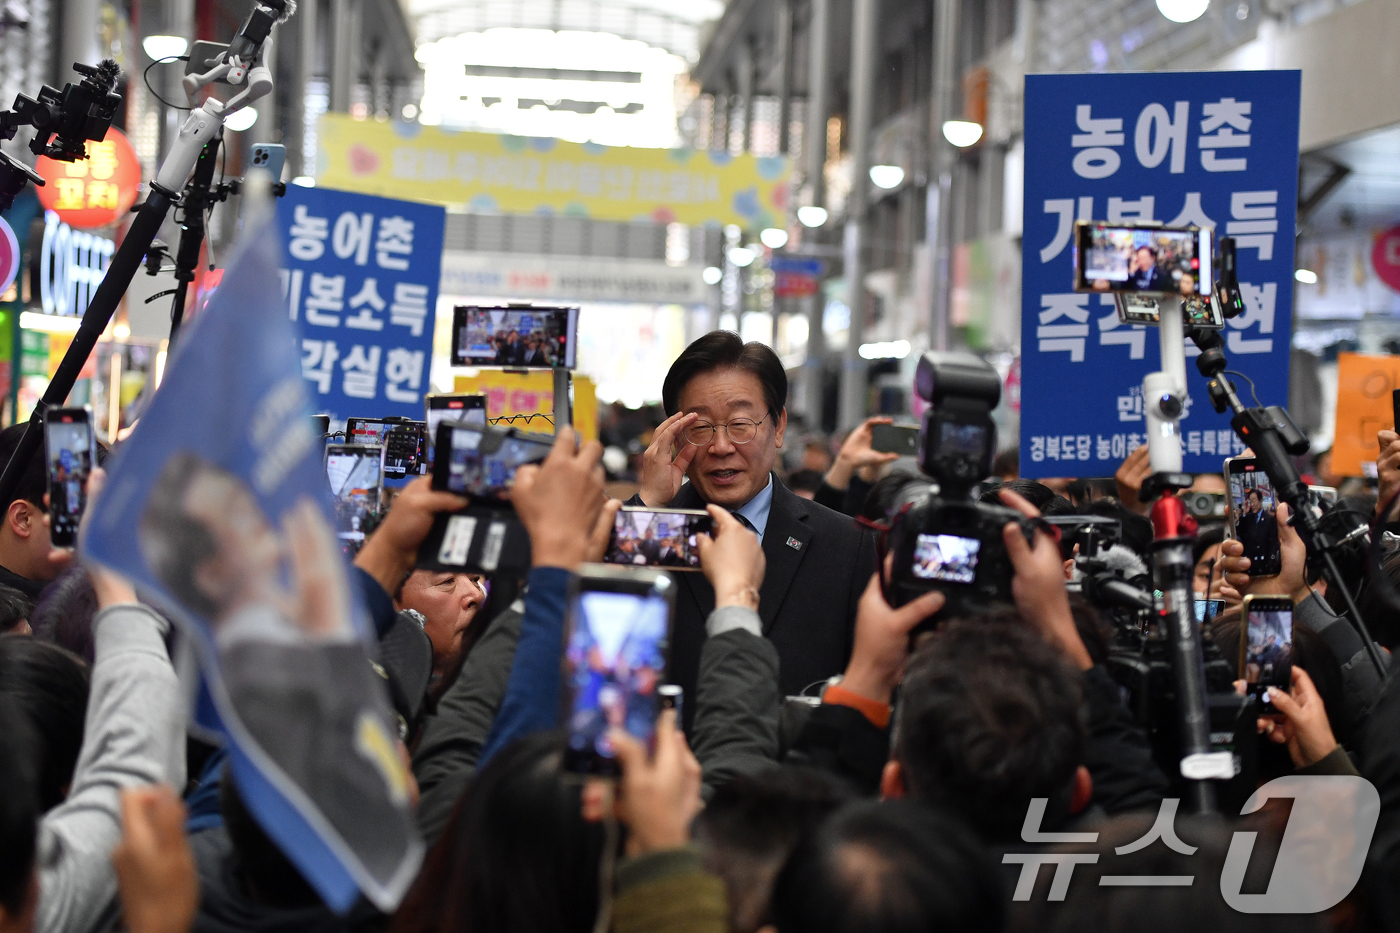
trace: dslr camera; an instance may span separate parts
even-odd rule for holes
[[[937,485],[910,483],[890,507],[887,543],[894,562],[884,592],[891,605],[900,606],[933,589],[945,593],[949,614],[986,611],[1011,602],[1012,567],[1001,536],[1007,522],[1018,522],[1030,543],[1036,525],[1009,508],[977,502],[971,493],[990,472],[996,449],[997,432],[990,414],[999,402],[1001,390],[998,374],[987,362],[968,353],[926,352],[917,366],[915,389],[930,405],[923,418],[919,446],[920,467]]]

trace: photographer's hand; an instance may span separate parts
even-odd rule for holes
[[[588,553],[586,557],[587,562],[597,563],[603,561],[613,533],[616,516],[623,504],[621,500],[609,498],[605,501],[589,539]]]
[[[941,609],[946,601],[944,594],[933,590],[897,609],[890,607],[881,592],[879,572],[872,576],[858,605],[854,646],[850,662],[840,683],[844,689],[865,698],[888,705],[894,688],[901,681],[909,651],[909,632]]]
[[[825,482],[835,489],[844,490],[848,487],[852,474],[859,470],[864,472],[868,468],[878,467],[898,459],[898,454],[891,452],[876,452],[872,446],[872,427],[877,424],[892,424],[892,418],[875,416],[867,419],[850,433],[843,443],[832,466],[825,477]]]
[[[651,508],[665,507],[679,492],[687,469],[700,448],[687,442],[685,438],[685,431],[698,420],[698,414],[678,412],[665,420],[654,432],[653,439],[643,456],[640,496],[642,503]]]
[[[576,434],[572,427],[565,426],[560,429],[551,452],[542,464],[521,466],[517,471],[510,498],[530,537],[533,567],[557,567],[575,572],[590,554],[590,539],[606,500],[603,469],[600,463],[602,447],[598,441],[589,441],[575,452]]]
[[[759,594],[766,568],[766,559],[757,535],[746,528],[729,512],[720,506],[709,505],[707,509],[713,521],[713,536],[704,534],[697,535],[697,544],[702,570],[715,591],[716,607],[741,606],[758,611]]]
[[[1280,574],[1268,576],[1250,576],[1247,572],[1251,562],[1244,554],[1244,544],[1238,540],[1228,539],[1223,542],[1221,566],[1225,582],[1241,595],[1263,595],[1286,596],[1296,603],[1310,595],[1312,591],[1306,580],[1306,546],[1294,528],[1288,524],[1291,512],[1286,504],[1279,503],[1276,516],[1281,556]]]
[[[1152,473],[1148,446],[1144,444],[1128,455],[1116,472],[1114,478],[1117,486],[1119,499],[1126,509],[1137,514],[1144,515],[1149,514],[1149,505],[1140,501],[1139,496],[1143,483]]]
[[[1394,516],[1382,517],[1380,513],[1400,491],[1400,435],[1394,430],[1380,430],[1377,436],[1379,451],[1376,463],[1379,485],[1376,508],[1378,517],[1385,521],[1394,520]]]
[[[627,852],[629,856],[681,848],[690,842],[690,823],[703,806],[700,795],[701,768],[677,725],[675,710],[663,710],[656,723],[654,755],[649,757],[643,744],[624,730],[615,728],[608,732],[622,770],[617,803],[618,817],[628,828]]]
[[[467,506],[469,500],[448,492],[433,490],[431,477],[421,476],[405,486],[394,500],[384,519],[368,538],[354,560],[355,565],[368,573],[392,596],[396,596],[400,585],[414,568],[418,547],[427,536],[438,513],[457,510]]]
[[[1282,720],[1262,716],[1258,721],[1258,730],[1275,743],[1287,745],[1295,767],[1302,768],[1320,761],[1338,747],[1322,700],[1309,676],[1301,667],[1293,666],[1291,692],[1287,693],[1275,687],[1269,687],[1270,702],[1283,716]]]
[[[1034,547],[1028,545],[1020,525],[1009,522],[1003,529],[1003,539],[1014,570],[1012,585],[1013,596],[1018,609],[1027,622],[1034,626],[1047,641],[1056,646],[1081,670],[1093,668],[1093,662],[1078,632],[1070,608],[1059,547],[1050,537],[1039,531],[1034,535]],[[1003,489],[999,494],[1002,503],[1029,518],[1040,518],[1040,512],[1024,498],[1012,491]]]

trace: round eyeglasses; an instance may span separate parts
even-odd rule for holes
[[[718,429],[723,428],[732,444],[740,445],[750,442],[756,437],[758,427],[768,418],[766,414],[763,419],[756,421],[745,418],[735,419],[726,423],[716,424],[700,421],[695,422],[684,432],[687,442],[695,446],[704,446],[711,443]]]

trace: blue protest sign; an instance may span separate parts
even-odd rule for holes
[[[343,429],[345,418],[399,416],[422,420],[428,383],[446,214],[441,207],[322,188],[289,187],[277,206],[277,227],[288,248],[282,259],[282,291],[288,315],[300,331],[301,372],[312,389],[315,412],[332,414],[333,430]]]
[[[331,908],[346,912],[361,892],[381,910],[393,911],[415,874],[423,851],[410,810],[408,776],[397,751],[396,719],[368,656],[371,626],[358,589],[353,589],[334,533],[334,513],[322,465],[323,446],[311,427],[312,399],[301,373],[295,326],[288,320],[276,282],[281,239],[270,225],[249,235],[207,308],[186,327],[161,384],[135,429],[110,460],[107,488],[97,497],[80,545],[84,557],[122,574],[193,636],[206,682],[228,736],[235,783],[250,812]]]
[[[1161,370],[1157,328],[1119,323],[1111,296],[1074,293],[1072,231],[1076,220],[1203,226],[1236,238],[1244,314],[1227,322],[1225,350],[1232,366],[1253,379],[1261,404],[1287,405],[1298,163],[1299,71],[1239,71],[1235,72],[1054,75],[1027,76],[1025,92],[1025,180],[1022,299],[1021,473],[1027,477],[1112,475],[1127,453],[1146,442],[1141,385],[1144,374]],[[1193,401],[1180,425],[1187,472],[1219,472],[1222,458],[1243,450],[1224,416],[1215,415],[1192,361],[1200,353],[1187,341],[1187,382]]]

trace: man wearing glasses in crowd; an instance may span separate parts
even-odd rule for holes
[[[673,362],[662,388],[663,404],[669,417],[659,426],[645,455],[639,495],[629,504],[694,509],[713,504],[726,508],[761,539],[767,568],[757,605],[763,632],[778,650],[782,691],[790,696],[843,671],[850,655],[856,606],[875,568],[874,539],[844,515],[797,496],[773,472],[787,427],[787,378],[779,358],[769,347],[717,330],[697,339]],[[667,678],[694,697],[701,649],[706,637],[705,621],[715,606],[715,594],[702,574],[677,574],[680,582]],[[695,704],[683,705],[688,728]]]

